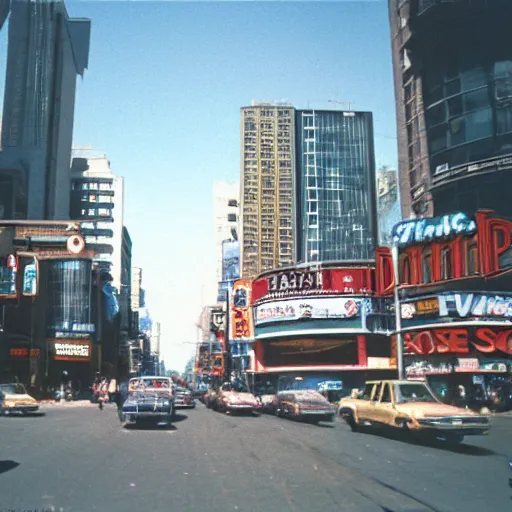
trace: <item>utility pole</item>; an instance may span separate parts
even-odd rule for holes
[[[404,379],[403,342],[402,338],[401,315],[401,310],[399,296],[399,285],[400,281],[399,276],[399,264],[398,247],[393,244],[392,251],[392,261],[394,273],[394,296],[395,318],[396,325],[395,328],[396,337],[395,335],[396,343],[397,357],[398,375],[399,379]]]

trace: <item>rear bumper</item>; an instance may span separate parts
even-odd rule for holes
[[[317,419],[321,421],[326,421],[331,422],[335,421],[336,413],[331,411],[317,410],[301,410],[297,416],[304,419]]]

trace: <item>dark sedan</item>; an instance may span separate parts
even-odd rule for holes
[[[174,400],[173,385],[170,379],[163,377],[144,377],[136,379],[131,379],[129,386],[129,394],[121,409],[121,418],[124,423],[140,423],[143,421],[150,421],[156,423],[163,423],[170,427],[174,412]]]

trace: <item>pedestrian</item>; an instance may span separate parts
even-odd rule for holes
[[[115,378],[112,378],[109,383],[108,385],[108,389],[109,401],[112,402],[116,402],[117,386],[117,382]]]

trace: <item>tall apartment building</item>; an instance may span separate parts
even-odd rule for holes
[[[88,65],[90,34],[90,20],[69,18],[63,0],[11,0],[10,7],[6,76],[3,109],[0,163],[0,219],[66,219],[69,215],[69,164],[71,155],[77,74],[82,76]],[[4,21],[9,3],[4,1],[0,6],[0,26]]]
[[[377,235],[375,176],[375,166],[372,113],[368,112],[348,112],[336,110],[296,110],[296,137],[297,179],[296,184],[297,210],[297,259],[302,262],[368,260],[373,258]]]
[[[224,280],[223,273],[223,264],[224,256],[223,252],[224,242],[236,242],[238,238],[239,197],[240,193],[240,185],[236,183],[220,181],[215,181],[213,185],[214,201],[214,220],[215,240],[216,262],[216,280],[218,283]]]
[[[123,238],[125,254],[127,245],[126,236],[123,236],[124,206],[124,179],[113,174],[110,167],[110,162],[105,155],[90,148],[74,148],[71,169],[71,200],[69,216],[74,220],[80,220],[86,243],[95,253],[94,260],[112,275],[113,280],[112,285],[120,293],[123,285],[128,284],[127,278],[126,257],[123,267]]]
[[[295,261],[294,232],[294,110],[293,106],[253,102],[253,106],[241,108],[241,197],[240,228],[242,276],[252,276],[266,270],[291,264]]]
[[[403,217],[439,215],[459,210],[470,214],[480,208],[491,208],[500,214],[512,217],[512,205],[509,195],[512,179],[512,52],[512,33],[509,26],[512,15],[512,2],[508,0],[479,1],[469,0],[389,0],[399,147],[399,182]]]

